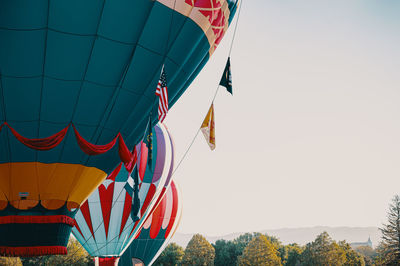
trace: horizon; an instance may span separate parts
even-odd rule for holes
[[[297,229],[303,229],[322,228],[360,228],[364,229],[369,228],[375,228],[379,229],[379,227],[375,226],[307,226],[305,227],[289,227],[275,228],[265,229],[257,231],[236,231],[225,234],[218,235],[206,234],[207,236],[212,237],[227,236],[225,235],[235,234],[254,233],[266,231],[288,230]],[[200,233],[198,234],[203,234],[200,232],[179,232],[178,229],[176,233],[184,234],[188,234],[190,235]]]

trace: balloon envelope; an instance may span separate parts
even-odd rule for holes
[[[137,166],[139,170],[139,195],[140,203],[139,214],[142,219],[135,222],[131,216],[133,198],[130,194],[132,183],[127,181],[129,174],[124,166],[120,165],[107,178],[82,205],[75,218],[76,224],[72,231],[74,235],[91,256],[98,257],[119,257],[138,232],[163,189],[169,187],[170,183],[173,166],[173,144],[166,127],[159,123],[153,130],[154,137],[153,144],[153,151],[154,157],[150,168],[147,160],[148,156],[148,152],[145,145],[141,143],[137,145],[138,151],[138,159]]]
[[[174,181],[172,181],[171,185],[160,203],[156,208],[154,212],[147,217],[146,221],[138,234],[121,258],[118,265],[123,266],[128,266],[137,265],[132,263],[132,261],[138,262],[140,261],[146,265],[151,265],[157,258],[165,248],[178,226],[180,221],[182,209],[182,203],[180,198],[179,191]]]
[[[74,0],[49,1],[45,0],[1,0],[0,5],[0,126],[0,164],[0,235],[0,253],[7,255],[39,255],[64,253],[74,215],[73,209],[81,205],[91,193],[120,162],[128,160],[127,147],[131,148],[141,140],[149,115],[154,123],[157,119],[157,99],[154,94],[162,66],[166,72],[170,108],[174,104],[201,70],[222,39],[234,15],[238,0],[117,0],[113,1],[97,0],[88,1]]]

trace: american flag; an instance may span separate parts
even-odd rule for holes
[[[161,121],[162,123],[165,118],[168,111],[168,95],[167,86],[166,75],[163,67],[162,71],[157,87],[156,91],[156,95],[159,96],[158,116],[160,123]]]

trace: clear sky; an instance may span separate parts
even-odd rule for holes
[[[215,103],[217,149],[211,153],[201,133],[197,138],[192,148],[175,175],[183,194],[183,216],[178,232],[218,235],[234,232],[253,231],[286,227],[300,227],[321,225],[334,226],[379,226],[386,221],[386,212],[392,196],[400,191],[400,1],[340,0],[331,1],[317,0],[302,1],[270,0],[244,0],[236,39],[232,52],[233,98],[221,87]],[[225,64],[233,31],[232,26],[222,44],[197,78],[168,114],[166,122],[175,140],[178,163],[200,125],[208,109]]]

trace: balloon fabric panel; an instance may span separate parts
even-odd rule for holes
[[[157,144],[153,147],[154,159],[151,169],[143,158],[147,158],[146,152],[143,148],[145,144],[139,143],[136,147],[138,157],[137,166],[144,164],[143,173],[148,176],[144,179],[139,178],[140,186],[139,195],[141,220],[135,223],[131,218],[132,198],[125,188],[129,173],[124,167],[117,168],[89,198],[82,206],[75,219],[77,226],[73,229],[73,233],[78,240],[89,253],[93,256],[119,256],[129,244],[136,235],[162,191],[168,187],[171,173],[170,168],[173,168],[173,151],[172,140],[165,126],[158,124],[153,128],[154,142]],[[157,167],[162,170],[157,171]]]
[[[178,225],[180,220],[182,207],[180,202],[178,188],[173,180],[165,195],[160,202],[153,213],[147,218],[139,233],[125,252],[119,261],[119,265],[122,266],[132,265],[132,258],[140,259],[146,265],[150,265],[161,253],[173,235]]]

